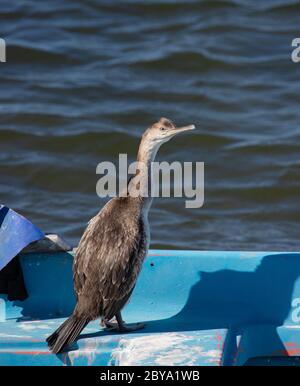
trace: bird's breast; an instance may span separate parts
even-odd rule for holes
[[[150,244],[151,235],[150,232],[150,226],[148,218],[148,211],[146,210],[142,212],[142,218],[144,234],[144,239],[146,251],[147,254]]]

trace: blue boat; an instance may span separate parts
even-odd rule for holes
[[[74,305],[72,274],[72,263],[74,252],[40,253],[29,253],[21,255],[21,263],[29,297],[24,301],[9,302],[6,296],[0,294],[0,365],[188,365],[221,366],[260,365],[296,365],[300,363],[300,253],[187,251],[150,250],[132,297],[122,314],[126,323],[146,321],[146,329],[127,334],[105,331],[97,321],[90,323],[67,352],[58,355],[50,354],[44,339],[58,327],[71,312]]]

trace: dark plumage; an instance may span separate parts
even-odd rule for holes
[[[120,331],[131,331],[145,326],[140,323],[133,326],[126,326],[122,320],[120,312],[128,300],[134,288],[145,257],[147,253],[150,240],[150,235],[148,223],[148,212],[152,199],[141,197],[128,197],[113,198],[104,207],[89,223],[81,239],[74,259],[73,272],[74,286],[77,302],[73,313],[47,340],[50,350],[54,353],[60,353],[65,346],[74,342],[79,334],[90,321],[102,317],[103,323],[110,327],[115,326],[110,320],[115,316],[117,320],[116,325]],[[179,132],[189,130],[194,127],[176,128],[173,123],[165,118],[163,118],[146,131],[141,142],[138,155],[138,161],[143,162],[150,166],[160,145]],[[142,185],[149,181],[149,174],[139,170],[136,175],[139,179],[138,183]],[[160,130],[163,125],[164,130]]]

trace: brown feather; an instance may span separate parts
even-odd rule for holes
[[[101,316],[107,319],[111,318],[124,307],[133,290],[144,259],[147,252],[146,236],[141,211],[141,201],[137,198],[126,197],[113,199],[92,219],[83,235],[75,256],[73,270],[75,291],[77,295],[76,313],[80,314],[84,311],[84,315],[94,319]]]

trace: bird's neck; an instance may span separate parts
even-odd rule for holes
[[[152,169],[152,163],[155,159],[157,152],[159,148],[159,145],[155,144],[142,140],[139,149],[137,157],[137,164],[136,173],[133,180],[136,188],[138,188],[140,192],[139,196],[142,204],[142,208],[146,214],[147,214],[151,206],[153,198],[151,196]]]

